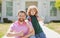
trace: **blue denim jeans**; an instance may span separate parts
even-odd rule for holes
[[[42,32],[40,33],[35,35],[36,38],[46,38],[46,34],[45,36],[44,32]]]
[[[28,38],[36,38],[35,35],[33,35]]]
[[[46,38],[45,34],[43,33],[45,32],[40,32],[42,33],[37,34],[34,36],[30,36],[30,38]]]

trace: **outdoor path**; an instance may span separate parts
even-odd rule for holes
[[[46,34],[46,38],[60,38],[60,34],[59,34],[56,32],[52,30],[45,26],[44,27],[42,22],[39,22],[45,34]]]

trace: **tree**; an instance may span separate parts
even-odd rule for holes
[[[56,0],[55,7],[60,10],[60,0]]]
[[[0,4],[3,2],[0,0]]]

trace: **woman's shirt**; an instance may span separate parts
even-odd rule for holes
[[[35,31],[35,34],[38,34],[44,31],[42,29],[36,16],[31,16],[27,18],[29,19],[27,20],[31,21]]]

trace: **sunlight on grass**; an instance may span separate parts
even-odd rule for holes
[[[60,35],[60,23],[50,23],[45,25],[47,26],[47,27],[59,33]]]
[[[5,24],[1,23],[0,26],[0,38],[6,33],[11,23],[3,23]]]

